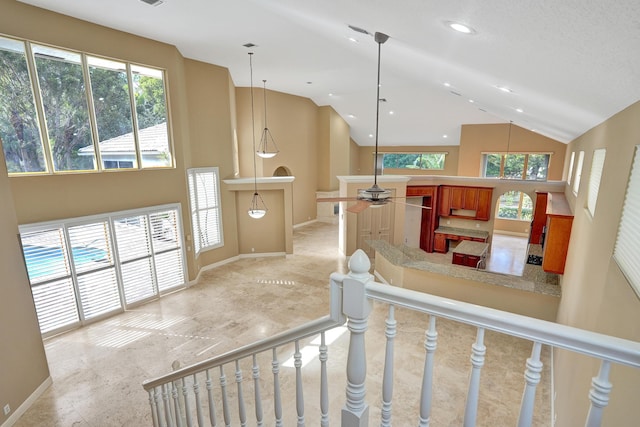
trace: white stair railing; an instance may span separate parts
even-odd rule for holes
[[[464,418],[464,426],[476,425],[478,401],[481,392],[480,375],[485,356],[484,333],[488,330],[532,341],[531,356],[524,361],[523,390],[518,427],[529,427],[532,422],[536,389],[541,380],[542,364],[540,359],[541,345],[545,345],[586,355],[601,361],[600,371],[592,381],[592,389],[587,397],[591,404],[585,423],[587,427],[600,427],[604,408],[608,405],[612,385],[609,381],[610,366],[615,363],[640,369],[640,343],[488,308],[375,282],[369,273],[370,263],[365,253],[359,249],[350,258],[348,275],[333,273],[330,278],[330,314],[291,330],[144,383],[144,388],[148,392],[154,426],[194,426],[194,416],[198,426],[216,426],[221,408],[225,426],[234,425],[230,412],[230,399],[224,367],[229,364],[234,364],[237,385],[238,419],[241,425],[283,425],[283,405],[295,411],[298,426],[305,425],[301,354],[300,341],[317,333],[322,337],[319,348],[320,374],[316,385],[320,393],[320,420],[309,421],[311,425],[329,426],[329,417],[338,408],[329,409],[327,366],[327,349],[324,332],[347,321],[350,334],[346,370],[345,404],[341,411],[341,425],[345,427],[363,427],[369,425],[369,406],[366,399],[367,357],[365,351],[365,335],[373,302],[388,304],[389,308],[385,331],[386,341],[383,371],[369,374],[382,378],[381,396],[375,398],[380,402],[380,426],[391,426],[394,369],[394,338],[403,331],[396,331],[395,310],[399,307],[429,314],[429,320],[424,343],[424,366],[419,396],[419,411],[415,415],[415,423],[422,427],[430,425],[433,394],[433,372],[438,335],[435,322],[439,317],[474,326],[476,330],[476,340],[471,346],[471,368]],[[280,388],[280,364],[276,350],[290,344],[294,345],[295,396],[282,396]],[[263,416],[260,391],[259,358],[266,352],[273,376],[273,419]],[[241,362],[250,358],[254,391],[255,423],[247,421],[243,392]],[[212,369],[220,369],[220,406],[216,412],[213,394]],[[199,379],[206,377],[207,400],[201,397]],[[207,409],[201,408],[204,399]],[[416,387],[421,380],[416,377]]]

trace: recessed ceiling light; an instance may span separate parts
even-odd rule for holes
[[[369,138],[373,138],[375,136],[373,134],[369,134]]]
[[[328,96],[331,97],[335,94],[332,93],[329,93]]]
[[[394,115],[395,114],[394,111],[389,111],[389,115]]]
[[[444,133],[443,138],[448,138],[448,136],[449,135],[445,134]]]
[[[513,93],[513,90],[508,87],[499,85],[494,86],[501,91],[507,93]]]
[[[473,99],[469,99],[470,104],[471,103],[474,103],[475,101]]]
[[[446,87],[450,87],[452,85],[448,82],[445,82],[443,85]]]
[[[521,108],[516,108],[516,110],[518,113],[522,113],[525,111]]]
[[[465,34],[475,34],[476,32],[473,28],[467,25],[463,24],[459,22],[451,21],[446,21],[445,24],[450,28],[458,32]]]
[[[348,40],[354,43],[359,43],[359,40],[355,39],[357,38],[352,37],[348,37]]]
[[[348,117],[351,118],[356,118],[356,116],[352,114],[348,114]]]

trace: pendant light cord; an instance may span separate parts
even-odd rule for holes
[[[266,80],[263,80],[263,87],[264,107],[264,126],[265,130],[268,129],[267,122],[267,103],[266,96],[267,98],[266,91]],[[266,146],[265,149],[266,151]]]
[[[255,154],[256,149],[255,132],[254,104],[253,77],[252,62],[252,58],[253,52],[249,52],[250,64],[250,84],[251,106],[252,132],[253,148],[253,158],[254,180],[254,195],[257,195],[257,170]]]

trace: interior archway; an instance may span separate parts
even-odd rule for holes
[[[292,176],[290,169],[284,166],[280,166],[274,171],[273,176]]]

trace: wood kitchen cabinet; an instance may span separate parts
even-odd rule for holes
[[[547,216],[546,212],[547,208],[547,192],[536,192],[536,201],[531,229],[529,242],[532,244],[542,244],[542,236],[543,230],[546,225],[547,221]]]
[[[435,233],[434,236],[434,241],[433,250],[436,252],[443,253],[447,253],[448,251],[448,241],[445,234],[439,233]]]
[[[407,197],[422,197],[420,239],[419,244],[421,249],[427,252],[433,252],[433,241],[434,231],[437,226],[437,213],[435,208],[436,204],[438,190],[438,186],[408,186],[406,192]]]
[[[546,207],[546,226],[544,243],[543,248],[543,258],[542,267],[544,271],[563,275],[570,237],[573,219],[573,215],[563,193],[548,193]]]
[[[454,217],[476,220],[487,221],[490,219],[493,189],[484,187],[448,186],[440,186],[440,192],[438,210],[439,216]],[[465,211],[463,212],[453,212],[451,211]]]
[[[478,195],[476,213],[476,220],[488,221],[490,219],[492,202],[492,196],[493,190],[490,188],[478,188]]]

